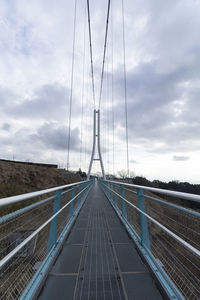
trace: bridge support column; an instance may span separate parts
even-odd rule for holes
[[[47,249],[47,253],[49,253],[49,252],[54,245],[56,244],[57,236],[57,230],[58,216],[57,216],[51,221],[50,228],[48,242]],[[56,191],[54,203],[52,214],[53,215],[60,209],[60,205],[62,194],[62,190],[57,190],[59,191]]]
[[[103,179],[105,179],[105,174],[104,169],[103,162],[101,154],[100,141],[100,110],[94,110],[94,114],[93,135],[93,146],[92,151],[91,158],[90,162],[87,176],[87,180],[89,180],[90,179],[91,171],[93,163],[93,161],[100,161],[100,163],[102,174]],[[94,158],[96,146],[96,141],[97,139],[98,151],[98,157],[96,158]]]
[[[150,250],[150,242],[149,237],[148,224],[146,216],[141,213],[140,214],[140,220],[141,238],[141,245],[145,247]],[[137,188],[138,204],[139,209],[144,212],[146,211],[145,208],[144,196],[143,191],[141,188]]]

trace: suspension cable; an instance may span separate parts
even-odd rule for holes
[[[105,61],[106,51],[107,43],[108,27],[109,22],[110,8],[110,2],[112,1],[108,0],[107,16],[106,23],[105,39],[104,44],[103,60],[102,64],[101,81],[100,86],[99,103],[99,110],[100,108],[102,93],[103,82],[104,74],[104,69]]]
[[[74,14],[74,18],[73,35],[73,41],[72,54],[72,58],[71,75],[71,83],[70,100],[70,108],[69,117],[68,134],[68,139],[67,156],[67,172],[69,168],[69,161],[70,147],[71,129],[71,123],[72,107],[73,89],[74,70],[74,61],[75,47],[76,29],[76,23],[77,5],[77,0],[75,0]]]
[[[127,88],[126,71],[126,60],[125,43],[125,33],[124,10],[124,0],[122,0],[122,20],[123,38],[123,51],[124,69],[124,88],[125,106],[125,112],[126,130],[126,143],[127,161],[127,175],[129,178],[129,154],[128,137],[128,121],[127,104]]]
[[[113,148],[112,146],[113,162],[113,175],[114,177],[115,169],[115,151],[114,147],[115,143],[114,136],[114,122],[115,124],[114,117],[114,86],[114,82],[113,65],[113,1],[111,4],[111,73],[112,71],[111,80],[111,85],[112,83],[111,91],[112,109],[112,140]]]
[[[84,138],[85,142],[84,145],[85,159],[85,163],[87,160],[87,152],[88,136],[88,106],[86,106],[85,112],[84,123],[85,127],[84,125]],[[88,74],[89,68],[89,62],[90,64],[89,60],[90,60],[89,58],[90,54],[89,45],[89,41],[87,41],[87,50],[86,67],[86,74]],[[90,102],[89,101],[89,92],[88,81],[86,81],[87,85],[86,83],[86,95],[85,100],[86,98],[86,103]]]
[[[93,60],[92,45],[92,39],[91,32],[90,15],[90,7],[89,0],[87,0],[87,6],[88,22],[89,36],[90,52],[91,67],[92,83],[93,96],[94,108],[94,110],[96,106],[95,101],[95,93],[94,76]]]
[[[85,3],[85,7],[84,24],[84,40],[83,45],[84,49],[83,58],[83,62],[82,79],[83,79],[82,86],[82,91],[81,108],[81,133],[80,150],[80,170],[82,166],[82,161],[83,143],[83,111],[84,98],[85,86],[85,61],[86,43],[86,5]]]

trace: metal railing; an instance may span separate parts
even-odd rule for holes
[[[68,232],[84,202],[90,189],[91,185],[94,181],[90,181],[80,182],[16,196],[0,199],[1,214],[0,221],[0,299],[29,299],[35,294],[47,275],[49,269],[56,257]]]
[[[104,180],[99,181],[107,197],[120,218],[128,230],[141,254],[148,264],[156,278],[158,279],[161,286],[170,299],[200,299],[200,212],[173,203],[173,200],[167,201],[162,199],[162,195],[166,195],[197,202],[198,207],[200,200],[200,196],[196,195],[159,189],[112,181]]]

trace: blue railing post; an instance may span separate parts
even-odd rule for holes
[[[112,196],[111,183],[109,183],[109,194],[110,200],[112,203]]]
[[[114,205],[117,210],[117,195],[114,193]],[[116,185],[114,182],[113,187],[114,192],[117,192],[116,191]]]
[[[121,199],[121,215],[126,219],[127,218],[126,207],[124,199]],[[125,198],[124,197],[125,195],[124,194],[124,185],[120,185],[120,193],[121,197]]]
[[[106,185],[105,191],[106,195],[108,198],[109,200],[108,189],[108,184],[109,183],[105,182],[105,187]]]
[[[73,200],[70,205],[70,213],[69,211],[70,215],[70,219],[74,214],[74,200]],[[73,199],[75,197],[76,193],[76,186],[73,186],[72,189],[72,198],[70,199]]]
[[[111,201],[110,194],[110,183],[108,183],[108,196],[110,201]]]
[[[82,195],[82,202],[85,200],[88,188],[87,187],[87,183],[83,185],[83,190],[85,187],[85,189]]]
[[[146,248],[150,250],[150,242],[149,237],[148,224],[146,216],[141,213],[140,214],[140,219],[141,237],[141,245],[146,247]],[[139,209],[144,212],[146,211],[145,208],[144,196],[143,191],[141,188],[137,188],[138,204]]]
[[[78,188],[78,192],[80,193],[78,197],[77,207],[79,207],[81,203],[81,197],[82,185],[79,185]]]
[[[56,243],[57,237],[57,230],[58,216],[57,216],[51,221],[50,228],[48,241],[47,248],[47,254],[51,249]],[[57,190],[55,196],[54,204],[53,206],[52,215],[54,215],[60,209],[60,205],[62,193],[62,190]]]
[[[113,186],[111,182],[110,185],[110,190],[111,188],[110,192],[111,202],[113,202],[113,194],[112,189],[113,191]]]

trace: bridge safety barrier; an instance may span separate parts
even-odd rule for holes
[[[134,241],[139,251],[149,266],[153,274],[157,279],[163,289],[170,299],[191,299],[195,300],[200,299],[200,213],[198,209],[191,209],[175,203],[175,198],[193,201],[193,206],[199,207],[200,196],[196,195],[140,186],[126,183],[106,180],[99,180],[104,192]],[[168,200],[163,199],[167,194]]]
[[[37,292],[39,286],[43,282],[52,263],[55,259],[61,246],[86,198],[93,181],[91,180],[66,185],[26,194],[0,199],[0,295],[0,299],[31,299]]]

